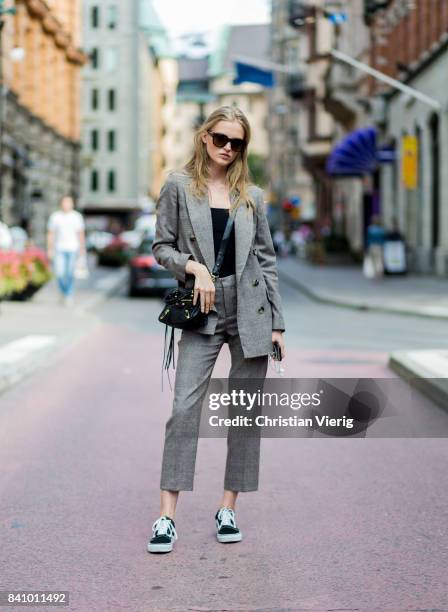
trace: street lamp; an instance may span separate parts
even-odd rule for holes
[[[3,64],[3,27],[5,23],[4,16],[8,14],[15,14],[17,10],[13,7],[5,8],[4,4],[4,0],[0,0],[0,220],[2,219],[3,189],[3,136],[4,128],[3,130],[4,120],[4,87]]]

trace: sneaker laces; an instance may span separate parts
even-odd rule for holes
[[[170,520],[163,516],[162,516],[153,523],[152,527],[154,535],[166,535],[170,537],[177,539],[177,534],[175,528]]]
[[[221,526],[225,525],[237,528],[236,527],[235,519],[234,510],[226,507],[224,507],[219,511],[218,515],[218,519],[221,523]]]

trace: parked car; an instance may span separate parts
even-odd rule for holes
[[[128,295],[132,297],[142,294],[142,293],[163,295],[168,290],[177,287],[177,281],[173,277],[170,272],[158,263],[152,253],[153,238],[147,235],[141,242],[136,252],[131,258],[129,262],[129,280]]]
[[[104,247],[98,250],[97,255],[97,261],[98,265],[109,266],[121,266],[127,264],[135,251],[127,241],[123,239],[123,233],[116,236]]]

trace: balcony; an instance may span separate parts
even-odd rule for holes
[[[299,74],[289,75],[287,78],[285,85],[286,92],[292,99],[296,100],[300,100],[304,98],[309,88],[307,86],[305,76],[301,73],[297,73]]]
[[[370,23],[372,19],[378,11],[386,9],[390,3],[390,0],[364,0],[364,20],[366,24]]]
[[[295,28],[301,28],[306,24],[307,20],[313,16],[314,10],[312,6],[302,0],[289,0],[288,5],[288,21],[291,26]]]

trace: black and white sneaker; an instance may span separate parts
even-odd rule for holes
[[[235,513],[233,509],[226,507],[221,507],[216,513],[215,518],[217,530],[217,537],[218,541],[223,543],[240,541],[242,538],[242,534],[236,524],[235,517]]]
[[[160,553],[169,552],[172,550],[174,541],[178,539],[177,533],[175,529],[174,521],[169,516],[162,516],[152,524],[153,536],[147,546],[148,552]]]

